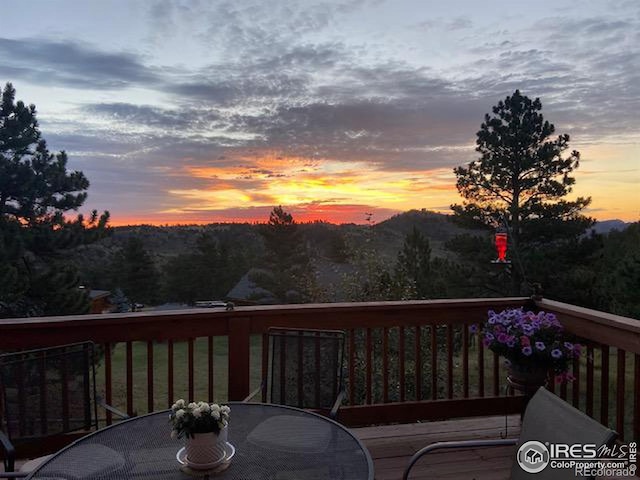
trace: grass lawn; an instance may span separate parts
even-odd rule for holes
[[[186,341],[174,342],[173,351],[173,380],[174,398],[168,399],[168,342],[155,342],[153,348],[153,410],[167,409],[176,399],[188,397],[188,345]],[[214,371],[214,399],[208,399],[208,346],[207,338],[197,338],[194,343],[194,394],[196,400],[206,400],[224,403],[228,398],[228,337],[214,337],[213,373]],[[147,342],[132,342],[133,408],[139,414],[148,413],[147,361]],[[112,405],[126,411],[126,343],[119,343],[115,346],[112,356]],[[256,389],[261,383],[261,342],[259,336],[253,336],[251,348],[251,386]],[[98,392],[104,394],[105,377],[103,361],[96,371]]]

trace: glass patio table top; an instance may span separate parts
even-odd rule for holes
[[[269,404],[230,402],[231,416],[228,431],[228,441],[237,449],[228,467],[224,472],[198,477],[233,480],[373,480],[373,464],[369,453],[359,440],[343,426],[325,417],[296,408]],[[186,480],[193,477],[182,471],[175,454],[184,446],[184,441],[170,438],[171,428],[168,410],[129,419],[92,433],[61,450],[27,478],[37,480],[70,480],[83,479],[106,480],[144,479]]]

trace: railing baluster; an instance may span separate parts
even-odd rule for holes
[[[593,346],[589,344],[586,351],[586,405],[585,409],[588,416],[593,416],[594,390],[593,386],[594,378],[594,358],[593,360],[594,351]]]
[[[572,383],[572,403],[575,408],[579,409],[580,397],[580,358],[574,358],[573,363],[573,374],[575,378]]]
[[[355,329],[349,329],[349,366],[348,364],[349,371],[349,404],[353,406],[355,403],[355,389],[356,385],[355,370],[356,352],[355,333]]]
[[[104,346],[105,377],[105,401],[108,405],[112,405],[112,365],[111,352],[112,347],[110,343],[105,343]],[[106,425],[111,425],[112,421],[112,413],[106,409]]]
[[[61,370],[62,392],[62,412],[63,430],[69,430],[69,408],[68,369],[68,359],[66,355],[62,355],[61,360]]]
[[[453,327],[450,323],[446,326],[447,338],[447,395],[449,399],[453,399],[453,384],[454,386],[453,378]]]
[[[303,342],[304,344],[303,332],[299,332],[299,335],[297,349],[297,386],[298,406],[302,408],[304,395],[303,388],[303,363],[304,359],[303,354]],[[319,386],[320,382],[319,377],[319,370],[317,367],[314,369],[316,373],[314,381],[315,392],[315,404],[320,405],[320,395]],[[315,340],[314,351],[314,361],[317,365],[320,360],[319,342]]]
[[[191,402],[195,401],[194,386],[194,339],[189,337],[188,342],[188,395]]]
[[[478,350],[477,354],[478,362],[478,397],[484,397],[484,345],[481,340],[478,339]]]
[[[405,330],[403,326],[400,326],[398,336],[399,334],[399,390],[400,388],[399,397],[401,402],[405,401],[406,384],[405,381]]]
[[[173,340],[168,340],[167,345],[167,383],[168,405],[172,405],[172,403],[176,400],[174,397],[174,345]]]
[[[280,356],[279,362],[280,362],[279,368],[280,367],[279,377],[280,385],[280,403],[286,403],[286,351],[287,347],[286,336],[283,335],[278,338],[279,342]]]
[[[267,379],[268,375],[269,359],[269,337],[265,332],[262,336],[262,363],[261,367],[262,375],[261,382],[263,382]],[[264,404],[267,400],[267,385],[263,383],[262,393],[261,397]]]
[[[154,411],[154,380],[153,376],[154,368],[154,350],[153,341],[148,341],[147,344],[147,410],[149,413]]]
[[[492,352],[492,373],[493,377],[492,381],[493,387],[493,395],[497,397],[500,395],[500,387],[499,362],[499,358],[498,353]]]
[[[462,327],[463,342],[462,346],[463,354],[462,371],[463,369],[463,397],[468,399],[469,395],[469,336],[468,325],[464,324]]]
[[[601,418],[600,422],[607,427],[609,424],[609,406],[608,402],[609,398],[609,349],[608,345],[602,345],[601,348],[601,409],[600,414]]]
[[[366,404],[372,404],[372,335],[371,328],[367,328],[366,331],[366,390]]]
[[[415,338],[414,353],[415,387],[415,400],[417,401],[421,400],[422,396],[422,370],[421,347],[421,330],[420,326],[415,326]]]
[[[214,343],[214,337],[208,335],[207,340],[208,376],[207,380],[208,388],[208,399],[209,403],[214,402]]]
[[[132,342],[128,341],[126,344],[126,395],[127,411],[128,415],[133,415],[133,377]]]
[[[432,365],[431,388],[431,395],[434,400],[438,398],[438,356],[437,333],[437,325],[432,325],[430,329],[431,337],[431,361]]]
[[[562,399],[566,401],[567,399],[567,392],[568,390],[566,381],[563,381],[560,385],[560,396]]]
[[[625,437],[624,433],[625,401],[625,378],[626,356],[626,352],[618,347],[617,352],[617,375],[616,398],[616,428],[622,441]]]
[[[47,377],[46,373],[47,369],[46,364],[46,360],[44,356],[41,356],[39,363],[40,391],[41,389],[40,400],[40,419],[41,423],[40,428],[42,433],[47,433],[48,429],[47,410]]]
[[[320,405],[320,386],[321,382],[320,375],[320,369],[316,367],[315,393],[316,405]],[[320,343],[319,338],[316,338],[315,345],[315,359],[316,365],[320,365],[321,359]],[[302,393],[303,367],[303,362],[300,362],[299,369],[299,382],[300,380],[299,391],[300,397],[302,397]],[[333,351],[330,358],[335,359],[338,353]],[[333,343],[334,346],[338,344]]]
[[[383,339],[382,343],[383,359],[383,402],[388,404],[389,400],[389,394],[388,390],[389,382],[389,368],[388,345],[388,327],[383,327]]]

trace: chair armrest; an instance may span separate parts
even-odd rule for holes
[[[519,439],[477,440],[450,442],[437,442],[422,448],[413,455],[403,474],[403,480],[407,480],[411,469],[420,458],[426,454],[437,450],[446,449],[471,448],[505,446],[516,445]]]
[[[6,472],[14,472],[15,466],[15,449],[13,445],[7,436],[3,431],[0,431],[0,445],[5,452],[4,459],[4,468]]]
[[[338,395],[334,404],[329,414],[329,417],[334,420],[338,419],[337,418],[338,410],[340,407],[344,399],[345,395],[345,391],[341,390]]]
[[[97,396],[96,401],[96,402],[99,406],[112,413],[124,419],[126,419],[130,418],[130,416],[122,411],[106,403],[105,402],[100,396]]]
[[[25,478],[31,473],[25,472],[0,472],[0,478],[6,478],[10,479],[19,478]]]
[[[259,393],[261,393],[264,387],[264,384],[262,384],[262,385],[249,394],[242,402],[245,403],[249,402],[251,400],[256,397]]]

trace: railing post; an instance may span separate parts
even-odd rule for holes
[[[250,317],[236,317],[229,319],[228,356],[228,396],[230,401],[240,401],[247,397],[250,392]]]

